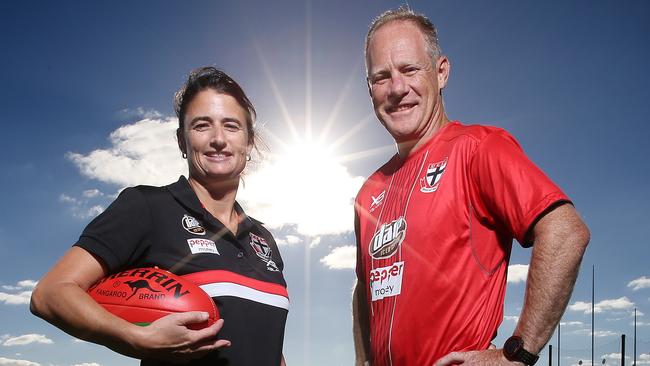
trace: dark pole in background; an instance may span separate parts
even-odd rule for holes
[[[634,336],[633,353],[634,351],[633,360],[633,366],[636,366],[636,356],[637,352],[636,348],[637,336],[637,310],[635,307],[634,316]]]
[[[595,265],[592,265],[592,303],[591,324],[591,366],[594,366],[594,308],[595,298],[594,294],[595,288]]]
[[[621,339],[621,366],[625,366],[625,334],[622,334]]]
[[[561,323],[562,322],[558,323],[558,338],[557,361],[557,365],[560,366],[560,352],[561,346],[560,339],[561,341],[560,334],[560,327]]]
[[[552,344],[549,344],[549,366],[552,366]]]

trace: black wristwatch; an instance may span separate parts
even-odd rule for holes
[[[539,358],[539,356],[535,354],[531,353],[524,349],[524,342],[522,338],[517,336],[512,336],[507,339],[503,347],[503,353],[506,359],[510,361],[514,361],[521,362],[527,365],[531,366],[535,364]]]

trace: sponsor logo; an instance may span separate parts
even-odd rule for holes
[[[267,263],[267,270],[274,272],[279,272],[279,269],[273,260],[269,260]]]
[[[196,238],[187,239],[187,242],[192,254],[215,254],[220,255],[218,250],[214,241],[208,239]]]
[[[382,224],[378,231],[372,237],[369,247],[369,253],[372,258],[377,259],[383,259],[392,256],[396,251],[405,238],[407,226],[406,220],[402,217],[401,217],[389,223]]]
[[[250,244],[253,249],[258,256],[259,257],[267,263],[271,258],[271,248],[267,243],[265,239],[250,232],[250,240],[251,238]]]
[[[434,192],[438,189],[439,185],[447,164],[448,158],[443,159],[445,160],[439,162],[430,164],[427,169],[426,175],[420,179],[420,191],[424,193],[430,193]]]
[[[193,234],[200,235],[205,235],[206,231],[201,225],[198,220],[193,217],[188,215],[184,215],[182,219],[182,225],[185,230]]]
[[[162,271],[147,269],[133,269],[114,274],[103,279],[96,283],[89,291],[95,290],[98,285],[107,281],[113,281],[112,285],[115,290],[110,291],[103,289],[97,289],[97,294],[110,297],[120,297],[129,299],[137,293],[139,293],[139,299],[160,299],[165,297],[165,294],[172,294],[176,299],[191,293],[183,285],[167,275]],[[138,280],[121,281],[120,278],[129,276],[142,278]],[[129,295],[123,289],[125,283],[131,291]],[[143,293],[139,290],[146,290],[151,293]]]
[[[389,266],[378,268],[371,270],[369,278],[372,302],[385,298],[399,295],[401,291],[402,278],[404,270],[404,261],[396,262]]]
[[[123,283],[127,284],[130,288],[132,292],[130,296],[125,299],[128,300],[136,294],[139,290],[144,289],[154,293],[158,293],[162,292],[158,290],[154,290],[149,284],[147,280],[143,279],[142,280],[128,281],[124,281]],[[140,297],[142,299],[144,294],[141,294]]]
[[[369,212],[371,213],[377,208],[381,205],[385,197],[385,190],[384,190],[376,197],[375,197],[371,195],[372,202],[370,207]]]

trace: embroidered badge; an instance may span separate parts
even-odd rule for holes
[[[193,217],[186,214],[185,214],[182,219],[182,225],[185,230],[193,234],[200,235],[205,235],[206,231],[201,225],[199,221]]]
[[[427,169],[425,177],[420,178],[420,191],[424,193],[429,193],[434,192],[438,189],[439,185],[447,164],[448,158],[443,159],[445,160],[439,162],[430,164]]]
[[[250,244],[253,249],[258,256],[259,257],[266,262],[270,261],[271,255],[271,248],[267,243],[265,239],[250,232],[250,237],[251,239]]]

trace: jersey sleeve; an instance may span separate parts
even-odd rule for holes
[[[478,145],[470,163],[470,175],[474,183],[473,205],[479,218],[491,224],[504,229],[520,243],[524,246],[530,246],[533,242],[528,242],[527,233],[541,216],[556,205],[570,200],[534,163],[530,161],[514,138],[504,130],[498,130],[486,136]]]
[[[115,272],[136,260],[148,247],[148,237],[151,226],[151,217],[145,197],[137,188],[128,188],[121,192],[117,199],[102,213],[90,222],[83,231],[78,241],[75,245],[84,249],[101,259],[108,268],[109,272]]]

